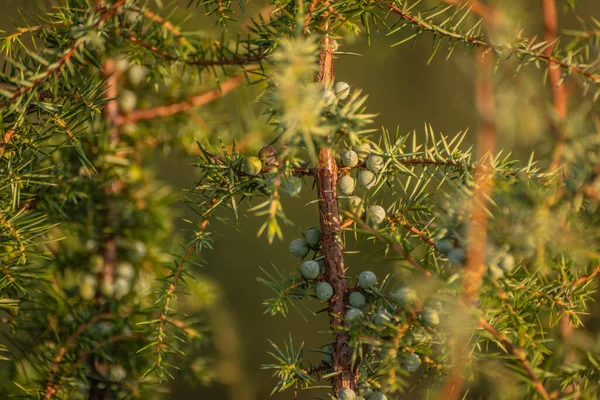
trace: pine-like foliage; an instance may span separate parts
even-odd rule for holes
[[[11,376],[1,383],[2,394],[26,398],[97,399],[158,397],[177,368],[202,383],[209,381],[204,330],[198,323],[210,294],[182,310],[176,298],[201,291],[190,278],[215,239],[210,232],[228,212],[236,222],[242,213],[262,219],[258,236],[279,247],[284,225],[297,225],[305,235],[288,240],[291,256],[299,260],[295,268],[275,266],[257,271],[265,290],[265,312],[274,316],[299,311],[317,332],[328,331],[332,338],[317,349],[306,349],[300,338],[290,336],[288,344],[271,343],[274,391],[327,388],[320,398],[388,400],[407,392],[429,398],[596,398],[600,373],[597,333],[585,325],[600,269],[600,139],[596,101],[599,94],[598,19],[585,19],[580,30],[557,31],[554,0],[542,2],[543,40],[520,29],[517,3],[464,1],[272,0],[260,5],[222,0],[189,1],[188,12],[203,13],[220,35],[182,31],[167,5],[129,0],[64,0],[37,15],[24,15],[19,27],[3,34],[0,45],[5,60],[0,77],[0,302],[7,341],[3,354]],[[428,123],[423,130],[377,129],[362,90],[335,79],[335,60],[346,55],[344,44],[375,31],[397,38],[397,46],[425,39],[433,40],[432,58],[442,51],[448,58],[462,47],[473,57],[478,124],[475,149],[465,144],[467,131],[451,135],[437,133]],[[151,165],[158,150],[195,155],[200,179],[186,194],[177,193],[156,178]],[[498,135],[541,135],[547,135],[537,155],[522,163],[496,145]],[[347,259],[361,241],[396,268],[383,277],[348,264]],[[286,215],[287,199],[310,192],[314,221],[292,221]],[[173,235],[172,207],[183,198],[196,215],[188,231]],[[244,126],[218,123],[219,99],[226,96],[243,116]],[[257,12],[243,35],[231,26],[250,9]],[[310,319],[317,311],[329,314],[329,326],[321,326]],[[512,116],[522,108],[532,116],[527,121]],[[545,91],[542,104],[528,99]],[[566,1],[567,11],[576,9],[576,1]]]

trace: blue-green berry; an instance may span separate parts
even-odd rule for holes
[[[349,325],[352,325],[359,322],[364,316],[363,312],[360,310],[356,308],[350,307],[346,312],[344,319]]]
[[[462,264],[465,262],[466,258],[466,254],[464,249],[460,248],[454,248],[449,252],[447,256],[449,261],[453,264]]]
[[[364,271],[359,274],[358,281],[359,286],[364,289],[370,289],[375,287],[377,283],[377,278],[376,274],[371,271]]]
[[[367,157],[366,164],[367,169],[373,172],[379,172],[383,167],[385,162],[382,156],[372,154]]]
[[[300,238],[296,238],[290,243],[289,248],[290,253],[296,257],[304,258],[309,252],[310,248],[308,244],[304,239]]]
[[[411,309],[415,307],[418,301],[418,297],[416,292],[414,289],[407,287],[402,287],[391,293],[390,295],[398,304],[401,308],[406,309]]]
[[[356,400],[356,394],[352,389],[346,388],[339,392],[337,397],[338,399],[339,400]]]
[[[377,180],[376,175],[372,172],[368,170],[361,170],[358,174],[358,185],[367,189],[370,189],[376,185]]]
[[[448,255],[454,248],[454,243],[451,239],[445,238],[446,239],[442,239],[437,242],[436,247],[442,254]]]
[[[411,353],[406,356],[402,362],[402,367],[409,372],[413,373],[414,372],[418,370],[421,364],[421,360],[419,356],[413,353]]]
[[[374,205],[369,207],[368,212],[368,219],[373,222],[377,224],[381,223],[385,220],[386,216],[386,212],[384,208],[378,205]]]
[[[352,292],[349,296],[349,303],[352,307],[357,308],[359,309],[364,307],[366,303],[366,299],[364,295],[360,292]]]
[[[381,326],[391,321],[392,317],[390,313],[386,310],[384,309],[380,309],[382,310],[378,310],[374,318],[374,322],[376,326]]]
[[[370,397],[369,395],[368,400],[387,400],[387,396],[384,393],[380,392],[377,391],[370,394]]]
[[[282,189],[288,194],[293,197],[297,196],[301,191],[302,189],[303,184],[301,179],[295,176],[291,176],[291,177],[284,179],[283,182]]]
[[[422,318],[425,325],[429,327],[435,327],[439,325],[440,321],[440,319],[438,311],[434,309],[430,308],[424,308],[421,313]]]
[[[315,289],[316,295],[319,300],[324,301],[328,301],[333,295],[333,289],[331,285],[327,282],[320,282],[316,284]]]
[[[349,150],[349,151],[341,153],[340,156],[341,161],[344,166],[352,168],[359,164],[359,158],[357,153],[353,150]]]
[[[319,229],[315,227],[311,227],[306,230],[305,235],[305,240],[308,244],[311,247],[315,249],[319,247],[320,245],[321,233],[320,229]]]
[[[301,273],[304,278],[309,279],[314,279],[319,275],[320,271],[320,267],[318,263],[317,262],[312,260],[308,260],[303,263],[301,267]]]
[[[355,179],[348,175],[343,175],[338,181],[338,187],[341,193],[345,195],[350,195],[354,192],[356,184]]]

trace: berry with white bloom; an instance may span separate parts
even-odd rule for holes
[[[362,272],[361,272],[358,278],[359,286],[364,289],[372,289],[370,288],[376,287],[375,286],[377,282],[377,278],[376,274],[371,271],[364,271]]]
[[[308,244],[305,240],[300,238],[293,239],[289,246],[289,252],[296,257],[302,258],[304,257],[309,253],[310,249]]]
[[[320,267],[318,263],[317,262],[312,260],[308,260],[303,263],[301,267],[301,273],[304,278],[309,279],[314,279],[319,275],[320,271]]]
[[[421,313],[422,318],[425,325],[429,327],[435,327],[439,325],[440,321],[439,313],[434,309],[428,308],[424,308]]]
[[[379,310],[378,310],[375,316],[374,321],[375,325],[380,326],[385,324],[386,323],[391,321],[391,315],[387,310],[383,309]]]
[[[371,150],[371,145],[368,141],[357,146],[356,151],[360,159],[365,159],[370,154]]]
[[[401,308],[408,309],[412,309],[416,305],[418,301],[418,297],[416,292],[414,289],[407,287],[402,287],[391,293],[390,295],[398,304]]]
[[[339,81],[341,82],[337,82],[334,86],[334,91],[336,95],[339,99],[343,100],[347,98],[349,96],[350,88],[349,84],[345,82]]]
[[[305,240],[309,245],[310,247],[315,249],[319,248],[321,236],[321,232],[319,228],[313,227],[311,227],[306,230],[305,235]]]
[[[409,372],[414,372],[418,370],[421,364],[421,360],[418,355],[414,354],[415,353],[410,353],[402,362],[402,367]]]
[[[463,248],[454,248],[449,252],[447,256],[449,261],[453,264],[461,264],[465,262],[466,258],[466,254]]]
[[[368,212],[368,218],[369,220],[378,224],[382,223],[385,220],[386,216],[386,212],[384,208],[378,205],[374,205],[369,207]]]
[[[352,292],[349,296],[349,304],[353,307],[359,309],[364,307],[366,303],[366,299],[364,295],[360,292]]]
[[[373,172],[378,172],[383,168],[384,164],[384,160],[382,156],[372,154],[367,157],[366,163],[367,169]]]
[[[436,247],[442,254],[448,255],[454,248],[454,243],[451,239],[445,238],[446,239],[442,239],[437,242]]]
[[[356,394],[352,389],[346,388],[339,392],[338,396],[338,400],[356,400]]]
[[[368,170],[361,170],[358,174],[358,180],[359,186],[364,187],[367,189],[369,189],[375,186],[377,179],[374,173]]]
[[[325,282],[319,282],[315,287],[315,291],[318,299],[322,301],[328,301],[333,295],[333,289],[332,287],[329,283]]]
[[[355,308],[350,307],[346,312],[345,318],[344,318],[346,322],[350,325],[357,323],[364,317],[364,315],[362,311],[356,308]]]
[[[349,195],[353,193],[356,185],[354,178],[348,175],[343,175],[338,181],[338,186],[341,193],[345,195]]]
[[[295,176],[292,176],[286,179],[284,177],[282,188],[286,193],[293,197],[298,195],[301,192],[303,184],[301,179]]]
[[[341,161],[344,166],[352,168],[356,166],[359,162],[359,158],[357,153],[353,150],[349,150],[349,151],[341,153],[340,156]]]

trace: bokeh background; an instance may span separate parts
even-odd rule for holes
[[[313,199],[311,191],[306,187],[300,199],[286,199],[286,213],[290,219],[298,222],[298,226],[288,226],[284,231],[286,238],[271,245],[254,234],[262,221],[251,216],[243,216],[238,226],[215,223],[215,250],[203,254],[207,266],[197,273],[200,282],[210,288],[215,298],[213,307],[206,312],[206,324],[210,327],[212,343],[206,347],[215,369],[215,380],[207,387],[190,385],[180,378],[169,383],[171,392],[163,398],[229,399],[248,400],[269,398],[273,383],[269,371],[261,370],[261,365],[271,362],[268,339],[281,344],[291,334],[297,343],[304,341],[307,349],[317,348],[329,340],[326,317],[322,314],[315,316],[305,313],[306,320],[293,311],[287,319],[264,315],[263,300],[270,296],[269,290],[255,279],[261,274],[259,267],[269,268],[272,263],[283,270],[295,268],[299,262],[288,253],[287,243],[310,225],[319,225],[316,204],[307,204]],[[444,49],[428,64],[433,39],[426,34],[414,43],[391,47],[401,36],[373,33],[369,43],[365,35],[352,43],[342,42],[342,51],[360,53],[362,56],[340,56],[335,64],[336,78],[369,95],[368,111],[379,114],[373,127],[384,126],[391,129],[399,126],[401,132],[416,131],[422,135],[424,123],[430,123],[436,131],[451,135],[469,128],[467,140],[473,144],[477,123],[473,92],[473,55],[458,48],[448,61]],[[549,152],[548,127],[535,111],[549,107],[547,90],[543,85],[543,72],[527,66],[517,77],[506,75],[497,77],[499,83],[497,91],[499,140],[498,148],[513,152],[516,159],[526,159],[533,150],[541,159]],[[157,154],[156,166],[162,179],[177,189],[191,188],[197,178],[192,158],[172,153],[166,156]],[[204,8],[188,7],[188,0],[169,2],[179,7],[172,17],[186,31],[210,31],[215,29],[214,21],[204,16]],[[540,1],[515,2],[507,0],[511,5],[511,16],[529,37],[540,33]],[[372,247],[367,243],[358,243],[355,249],[361,252],[348,256],[347,265],[357,273],[368,267],[381,275],[394,272],[395,266],[372,256]],[[32,13],[39,9],[37,0],[0,0],[0,30],[10,31],[13,19],[20,21],[19,9]],[[578,0],[575,13],[560,13],[560,28],[576,27],[576,16],[589,20],[590,15],[600,19],[600,5],[597,0]],[[174,207],[174,217],[180,230],[187,226],[180,221],[184,217],[194,218],[182,204]],[[235,104],[230,104],[226,122],[233,125],[242,123]],[[248,21],[244,15],[237,14],[238,23],[230,25],[230,34],[247,29]],[[245,1],[248,15],[254,14],[264,6],[261,1]],[[293,393],[273,394],[272,399],[293,399]],[[317,392],[298,393],[298,399],[314,398]],[[308,359],[318,362],[321,354],[307,352]],[[159,0],[148,2],[160,11]],[[320,307],[315,302],[309,306],[315,311]],[[571,104],[576,110],[580,104]]]

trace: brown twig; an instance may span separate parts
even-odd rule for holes
[[[63,379],[73,374],[73,372],[77,370],[90,355],[96,352],[105,346],[109,344],[115,343],[123,341],[132,340],[147,341],[148,339],[140,335],[115,335],[97,343],[94,347],[80,355],[78,359],[72,367],[62,375]],[[60,382],[56,382],[52,387],[52,393],[49,397],[45,397],[45,400],[47,400],[51,398],[53,394],[57,393],[60,388]]]
[[[600,73],[595,72],[586,66],[573,65],[567,62],[550,55],[536,53],[532,51],[524,49],[517,49],[512,45],[506,45],[496,46],[477,37],[459,34],[448,31],[441,31],[436,32],[451,39],[459,39],[476,46],[491,50],[501,50],[517,51],[521,54],[530,56],[547,63],[552,66],[556,67],[569,72],[575,72],[593,82],[600,83]],[[385,2],[385,6],[405,20],[409,22],[418,28],[424,30],[431,30],[431,26],[427,26],[420,20],[412,14],[405,12],[394,4]],[[534,44],[530,40],[529,44]]]
[[[28,85],[20,87],[14,91],[10,97],[0,102],[0,107],[6,106],[38,86],[55,73],[59,72],[67,63],[75,53],[79,47],[85,40],[83,37],[75,41],[63,54],[60,58]],[[99,20],[90,29],[96,29],[118,12],[119,8],[124,4],[126,0],[116,0],[110,8],[104,10]]]
[[[316,7],[319,2],[319,0],[312,0],[309,6],[303,27],[303,34],[306,35],[314,12]]]
[[[81,335],[91,326],[100,320],[113,318],[115,316],[111,313],[103,313],[95,316],[87,322],[79,327],[76,332],[69,337],[65,343],[59,350],[53,360],[53,362],[50,368],[50,373],[47,382],[44,396],[44,400],[49,400],[56,392],[58,388],[55,385],[54,380],[59,368],[61,362],[71,346],[73,346]]]
[[[386,239],[375,229],[370,226],[356,214],[347,212],[348,216],[352,218],[359,224],[362,229],[370,233],[378,239],[383,242],[389,244],[392,250],[393,250],[405,259],[417,270],[421,272],[424,276],[429,277],[431,276],[431,273],[427,270],[420,264],[410,255],[406,254],[402,246],[398,243],[392,242]]]
[[[527,360],[524,351],[512,344],[508,338],[493,328],[484,318],[479,318],[478,325],[497,339],[501,343],[508,353],[510,353],[515,356],[518,361],[524,369],[533,383],[535,388],[542,398],[546,400],[550,398],[545,388],[537,376],[535,372]]]
[[[557,125],[553,127],[554,134],[556,142],[550,166],[550,170],[554,170],[560,166],[561,161],[564,148],[564,143],[567,135],[565,122],[567,117],[568,98],[564,84],[561,80],[561,69],[556,66],[550,65],[548,69],[548,77],[550,86],[552,91],[553,103]],[[544,36],[544,40],[549,43],[556,42],[558,31],[558,21],[555,0],[542,0],[543,8],[542,8]],[[553,44],[544,49],[544,55],[551,58],[556,44],[556,43]]]
[[[174,291],[183,271],[185,265],[195,250],[196,241],[192,241],[188,246],[185,254],[181,259],[174,273],[166,293],[164,297],[165,299],[159,319],[157,330],[158,333],[156,339],[157,343],[156,350],[157,356],[162,349],[162,345],[164,338],[164,325],[167,320],[168,314],[170,310],[170,305],[174,297]],[[209,203],[208,210],[204,215],[198,229],[198,233],[204,232],[209,223],[209,219],[212,212],[213,208],[217,203],[217,197],[213,197]]]
[[[9,128],[4,133],[2,140],[0,140],[0,157],[2,157],[6,146],[10,141],[14,135],[16,130]]]
[[[125,115],[120,115],[116,121],[117,125],[121,125],[134,123],[145,120],[171,116],[178,113],[181,113],[200,106],[205,105],[219,98],[235,89],[242,81],[242,77],[236,76],[229,79],[222,83],[218,88],[196,96],[191,97],[181,102],[168,105],[164,105],[148,109],[137,110]]]
[[[424,234],[421,230],[416,227],[412,225],[402,216],[391,216],[387,219],[393,223],[398,223],[407,230],[416,235],[424,242],[429,245],[434,246],[436,245],[435,241],[431,238]]]
[[[267,55],[258,55],[229,58],[221,58],[214,60],[183,60],[153,45],[146,43],[129,33],[121,32],[117,32],[117,34],[129,41],[146,49],[168,60],[179,62],[194,66],[214,66],[237,65],[243,65],[263,60]]]
[[[336,192],[338,172],[333,150],[327,147],[321,147],[319,154],[319,159],[316,176],[319,200],[319,217],[322,234],[321,239],[321,250],[324,257],[325,271],[325,277],[335,292],[329,302],[330,327],[334,330],[344,325],[343,317],[346,312],[348,289],[345,278],[341,223]],[[347,388],[356,389],[358,382],[358,372],[356,366],[352,365],[353,352],[348,343],[349,333],[337,331],[333,335],[332,369],[337,373],[332,379],[332,386],[334,395]],[[324,87],[334,80],[333,67],[333,52],[331,39],[327,33],[321,42],[321,50],[318,81]],[[328,21],[323,24],[322,28],[327,32],[329,25]]]
[[[149,19],[154,22],[157,22],[170,32],[182,43],[188,47],[193,49],[194,48],[191,44],[182,34],[180,28],[176,26],[159,15],[149,10],[144,10],[137,8],[130,8],[127,10],[138,13]]]

